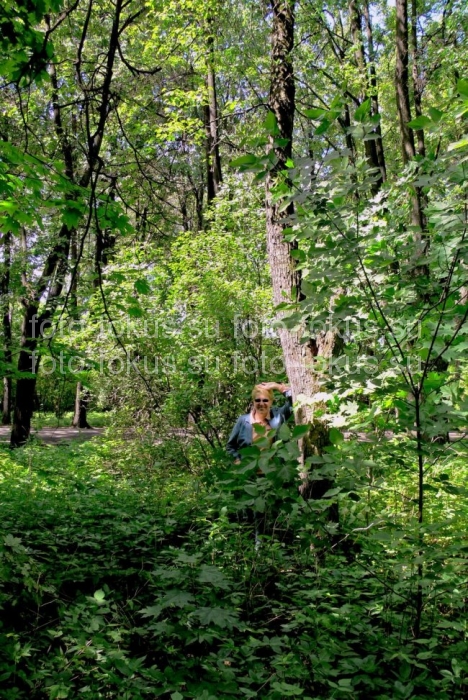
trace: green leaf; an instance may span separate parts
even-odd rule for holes
[[[467,147],[468,145],[468,138],[464,138],[456,142],[453,142],[448,145],[448,151],[456,150]]]
[[[13,549],[17,549],[21,544],[21,538],[15,537],[13,535],[9,534],[4,537],[4,542],[5,546],[10,547]]]
[[[305,251],[298,249],[292,249],[290,255],[291,253],[291,257],[302,262],[306,260],[306,255]]]
[[[300,285],[300,289],[301,293],[307,297],[314,296],[316,292],[316,290],[314,286],[305,280],[302,280]]]
[[[129,316],[130,316],[134,318],[140,318],[143,316],[143,312],[141,308],[141,307],[134,305],[127,308],[129,309],[127,309]]]
[[[271,685],[272,689],[277,691],[283,697],[297,697],[303,694],[303,690],[300,686],[291,684],[284,682],[273,681]]]
[[[142,278],[135,281],[134,286],[137,292],[140,294],[146,295],[150,293],[151,289],[150,285],[149,284],[146,279]]]
[[[198,577],[198,581],[202,583],[208,583],[217,588],[225,590],[229,589],[231,585],[225,575],[216,566],[206,565],[202,565],[201,568],[200,573]]]
[[[279,135],[280,133],[277,123],[276,115],[271,111],[269,111],[263,125],[265,129],[270,135],[275,136]]]
[[[278,433],[278,437],[282,440],[286,440],[290,439],[291,435],[291,432],[289,428],[286,424],[287,423],[283,423],[279,429]]]
[[[203,607],[191,614],[198,619],[201,625],[206,626],[214,625],[224,629],[233,629],[238,620],[237,614],[233,611],[218,607]]]
[[[430,116],[433,121],[433,122],[438,123],[444,115],[444,112],[438,110],[435,108],[431,107],[430,106],[429,111]]]
[[[188,592],[174,589],[167,592],[161,600],[161,605],[165,608],[175,605],[174,606],[181,608],[185,607],[193,602],[194,602],[194,596]]]
[[[146,618],[149,617],[158,617],[161,613],[163,609],[163,607],[159,605],[155,605],[157,606],[152,606],[144,608],[139,611],[139,614]]]
[[[264,513],[265,511],[265,507],[266,505],[265,500],[263,497],[259,497],[255,499],[254,504],[254,510],[255,510],[260,513]]]
[[[344,441],[344,437],[340,430],[336,428],[332,427],[329,431],[329,437],[331,444],[336,445],[341,443]]]
[[[426,128],[432,125],[433,121],[429,118],[422,115],[417,117],[408,123],[409,127],[417,130]]]
[[[171,694],[171,700],[183,700],[183,695],[177,691]]]
[[[363,122],[370,111],[371,103],[370,99],[367,99],[357,108],[354,114],[355,120],[359,122]]]
[[[457,90],[460,94],[462,96],[468,99],[468,80],[464,79],[461,79],[457,81]]]
[[[327,114],[327,110],[323,109],[306,109],[304,112],[307,117],[314,120],[318,119],[322,117],[326,114]]]
[[[297,465],[286,462],[276,471],[276,476],[283,482],[289,481],[296,477],[297,477]]]
[[[310,428],[311,427],[307,424],[308,425],[299,425],[295,426],[293,430],[291,435],[291,439],[299,439],[305,436],[309,432]]]
[[[103,602],[105,598],[105,594],[103,590],[102,589],[98,589],[94,594],[94,598],[97,602],[101,603]]]
[[[67,207],[62,212],[62,219],[65,225],[70,229],[76,227],[80,221],[82,217],[82,213],[75,208]]]
[[[330,498],[336,495],[341,492],[341,488],[340,487],[336,487],[336,488],[329,489],[324,495],[323,498]]]
[[[332,123],[326,119],[323,119],[320,125],[315,129],[314,134],[318,136],[326,132]]]
[[[257,165],[261,160],[256,156],[252,154],[247,154],[231,161],[230,164],[231,167],[236,168],[248,169],[249,167]]]

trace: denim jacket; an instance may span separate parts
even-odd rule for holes
[[[227,453],[235,459],[240,459],[239,449],[253,445],[251,414],[247,413],[239,417],[232,431],[226,446]],[[281,408],[273,407],[270,410],[271,417],[269,421],[271,429],[276,429],[286,422],[292,413],[292,395],[290,390],[283,393],[287,400]]]

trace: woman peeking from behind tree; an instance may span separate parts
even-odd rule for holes
[[[287,385],[274,382],[266,382],[255,385],[252,392],[253,406],[251,411],[239,417],[231,433],[226,447],[227,451],[234,459],[236,463],[240,463],[240,457],[239,450],[249,446],[264,435],[264,431],[256,432],[254,426],[259,425],[267,430],[279,428],[290,417],[292,410],[291,390]],[[275,389],[283,393],[286,398],[285,404],[281,408],[273,407],[273,393]]]

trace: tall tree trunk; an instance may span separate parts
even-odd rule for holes
[[[35,352],[37,345],[37,307],[32,303],[28,303],[25,309],[21,330],[20,351],[18,361],[18,372],[28,376],[20,376],[16,383],[16,391],[13,423],[10,441],[11,447],[19,447],[29,439],[34,402],[34,395],[36,383],[36,375],[38,364],[38,359]]]
[[[26,375],[19,378],[17,382],[14,416],[10,443],[11,447],[17,447],[25,443],[29,436],[33,410],[38,362],[36,350],[46,327],[51,320],[64,286],[66,272],[68,271],[70,247],[74,229],[63,223],[56,242],[46,260],[44,268],[31,296],[23,300],[24,312],[21,339],[21,347],[18,362],[18,371]],[[88,132],[87,166],[79,181],[80,188],[88,188],[98,162],[105,129],[110,110],[111,86],[118,45],[121,15],[125,0],[117,0],[114,4],[114,14],[104,74],[99,96],[100,100],[97,108],[95,133]],[[66,136],[62,121],[62,116],[58,93],[59,87],[54,63],[49,67],[52,87],[52,116],[56,135],[61,147],[66,176],[72,183],[76,182],[74,173],[72,147]],[[93,94],[92,101],[86,92],[83,104],[86,115],[86,123],[90,125],[89,108],[98,98],[98,94]],[[85,40],[92,3],[88,7],[88,16],[83,29],[82,44]],[[39,307],[48,288],[49,289],[43,311],[39,315]],[[81,80],[80,65],[81,53],[77,62],[77,81]],[[47,15],[45,19],[50,29],[50,20]]]
[[[78,286],[78,256],[77,233],[74,229],[72,232],[71,239],[70,260],[72,277],[70,285],[69,296],[69,307],[71,316],[76,319],[78,315],[78,298],[77,294]]]
[[[396,0],[396,56],[395,77],[396,97],[403,159],[404,165],[414,158],[416,154],[413,131],[408,125],[411,120],[409,86],[408,9],[407,0]],[[425,223],[421,188],[415,187],[412,202],[412,224],[423,231],[425,227]],[[416,238],[422,240],[421,235],[417,233]]]
[[[373,32],[368,0],[364,0],[363,11],[365,19],[369,62],[369,77],[371,98],[372,110],[372,115],[379,115],[379,110],[378,89],[375,62],[375,54],[373,36]],[[378,162],[381,174],[382,182],[387,180],[384,148],[380,121],[375,130],[378,137],[375,142]]]
[[[415,154],[413,131],[408,125],[411,120],[410,99],[409,93],[408,48],[408,13],[407,0],[396,0],[396,54],[395,77],[396,99],[399,121],[402,152],[404,165],[414,158]]]
[[[417,9],[417,0],[412,0],[411,7],[411,48],[412,70],[412,75],[415,115],[417,117],[422,115],[422,100],[423,82],[422,77],[419,72],[418,39],[417,34],[417,20],[418,16]],[[418,154],[425,157],[425,148],[424,133],[423,129],[417,129],[416,134],[418,146]]]
[[[3,269],[1,279],[0,288],[2,307],[1,311],[2,315],[3,340],[4,346],[3,350],[4,360],[7,367],[3,381],[2,420],[2,425],[9,425],[11,421],[12,389],[11,369],[12,357],[12,338],[11,307],[9,299],[10,276],[11,260],[11,232],[7,232],[4,236],[3,245]]]
[[[295,83],[291,53],[294,45],[294,3],[287,0],[271,0],[273,19],[271,38],[272,57],[269,108],[275,115],[278,133],[277,137],[271,136],[271,145],[274,149],[277,160],[274,170],[269,173],[266,183],[266,219],[268,256],[272,277],[274,304],[278,305],[286,299],[296,300],[300,298],[301,274],[295,267],[291,252],[293,246],[283,238],[285,212],[280,210],[280,205],[274,198],[275,184],[285,166],[287,159],[291,157],[295,106]],[[279,334],[289,381],[295,398],[312,398],[320,389],[318,366],[316,362],[332,356],[335,335],[331,332],[320,333],[306,343],[301,343],[302,334],[280,326]],[[314,423],[312,408],[305,401],[298,411],[295,419],[300,423],[312,422],[313,426],[310,437],[304,444],[306,454],[319,451],[328,443],[328,431],[322,423]],[[330,482],[323,480],[303,484],[303,492],[307,497],[320,498],[330,486]],[[291,206],[286,214],[293,214]],[[279,146],[275,138],[281,139]]]
[[[357,0],[350,0],[349,6],[351,30],[354,45],[355,61],[365,81],[366,88],[362,95],[362,101],[366,101],[370,85],[366,58],[363,44],[362,25],[362,16],[358,5]],[[370,167],[375,168],[379,174],[378,179],[373,183],[372,190],[375,193],[379,191],[383,183],[383,178],[375,140],[365,140],[364,145],[367,161]]]
[[[87,420],[87,414],[89,402],[89,391],[83,386],[81,382],[78,382],[76,388],[75,407],[72,425],[74,427],[82,429],[92,429]]]
[[[213,18],[208,18],[208,25],[207,52],[207,103],[204,108],[205,120],[206,146],[207,191],[207,200],[208,206],[218,194],[222,179],[221,163],[219,147],[218,108],[217,104],[214,47],[213,25],[214,23]]]

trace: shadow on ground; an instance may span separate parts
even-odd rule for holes
[[[56,444],[64,442],[69,442],[73,440],[84,441],[102,434],[105,428],[80,429],[71,427],[61,427],[59,428],[44,428],[38,431],[32,430],[30,435],[46,444]],[[0,426],[0,443],[9,443],[11,430],[11,426]]]

